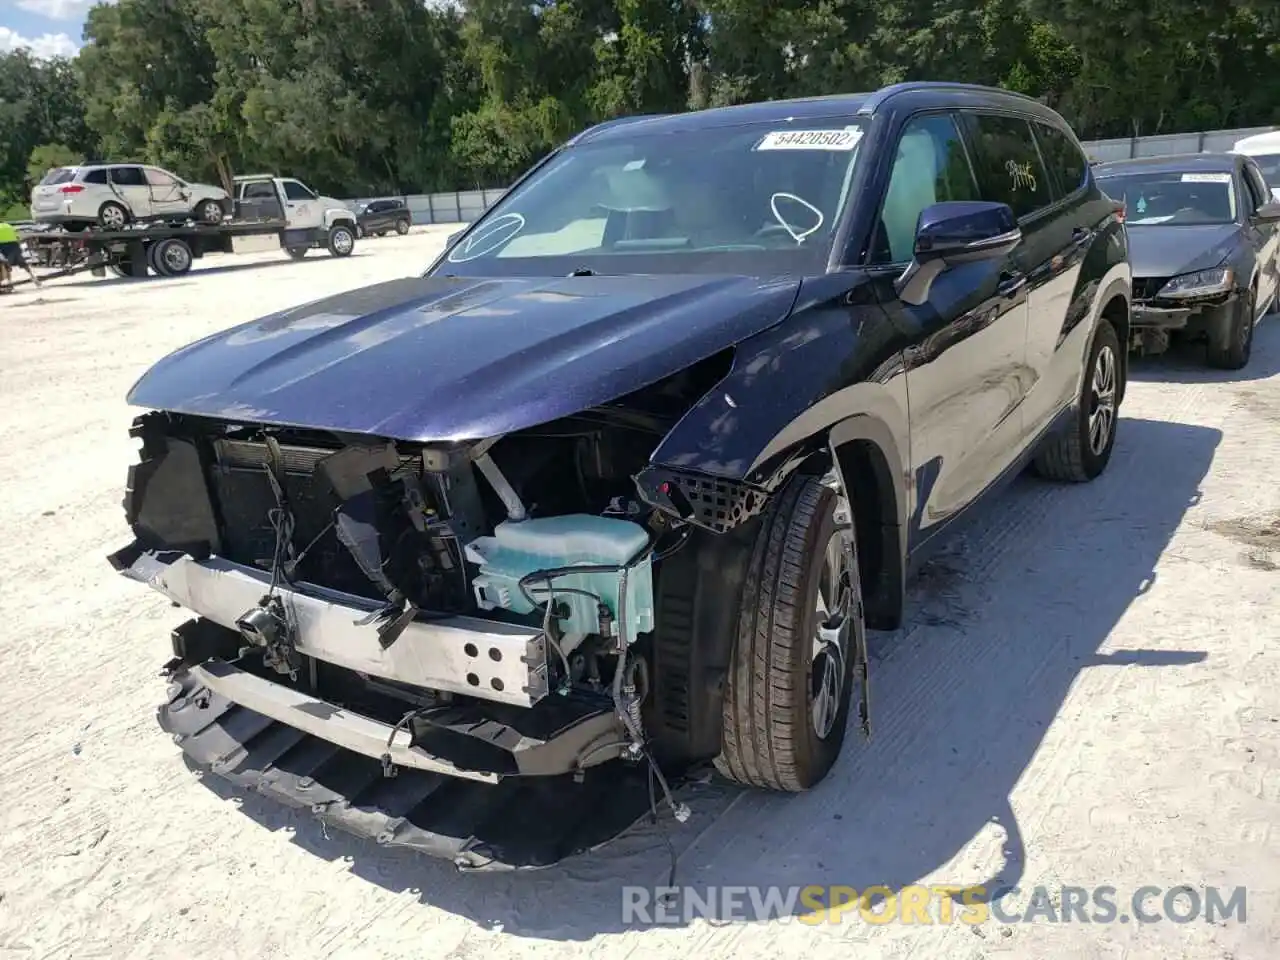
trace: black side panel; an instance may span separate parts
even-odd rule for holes
[[[645,725],[654,738],[655,751],[662,762],[680,765],[713,759],[720,752],[724,687],[738,629],[743,587],[760,521],[757,516],[721,535],[695,530],[687,544],[663,562],[656,583],[657,628],[654,635],[653,697],[646,706]]]
[[[627,829],[650,810],[646,767],[615,762],[587,771],[581,784],[570,776],[503,779],[497,786],[402,768],[393,778],[384,777],[378,761],[343,749],[230,702],[195,684],[189,674],[180,674],[170,688],[170,701],[158,708],[159,725],[177,741],[193,765],[287,806],[307,809],[325,823],[381,845],[407,847],[432,856],[453,860],[460,868],[482,870],[540,868],[601,845]]]
[[[131,525],[139,544],[146,549],[182,550],[199,559],[220,550],[219,530],[205,478],[201,454],[195,443],[187,440],[163,436],[143,417],[139,421],[133,434],[144,439],[141,463],[130,468],[124,502],[127,522]]]

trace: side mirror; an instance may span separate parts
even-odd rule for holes
[[[933,204],[922,211],[918,220],[912,262],[895,284],[900,298],[910,305],[921,305],[927,300],[933,280],[948,268],[961,264],[1003,259],[1021,242],[1022,236],[1012,210],[1007,204],[981,201],[954,201]]]
[[[1251,218],[1252,221],[1257,224],[1271,224],[1280,222],[1280,202],[1273,201],[1263,204],[1257,208]]]
[[[464,229],[456,231],[448,235],[445,242],[445,249],[451,248],[462,235],[465,231],[465,227]]]

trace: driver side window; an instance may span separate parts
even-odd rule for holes
[[[924,209],[937,202],[979,200],[976,184],[963,141],[951,114],[935,114],[915,117],[904,126],[871,247],[871,263],[876,264],[905,263],[912,259],[916,231],[920,215]]]

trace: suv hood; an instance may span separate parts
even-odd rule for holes
[[[1128,225],[1128,236],[1133,278],[1165,278],[1217,266],[1223,262],[1234,250],[1241,227],[1236,224],[1190,226]]]
[[[187,191],[191,193],[193,197],[197,196],[209,199],[229,199],[230,195],[220,186],[205,183],[195,182],[187,182],[186,187]]]
[[[474,440],[537,425],[617,398],[656,381],[779,322],[791,311],[800,282],[736,277],[660,275],[540,279],[423,277],[390,281],[326,298],[212,335],[163,358],[136,383],[127,398],[132,405],[199,416],[369,434],[414,441]]]

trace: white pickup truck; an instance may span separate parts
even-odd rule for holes
[[[352,252],[357,234],[355,213],[339,200],[319,195],[297,179],[264,174],[234,177],[234,220],[239,221],[285,221],[284,227],[280,232],[280,245],[295,259],[302,259],[312,247],[325,247],[333,256],[346,257]]]

